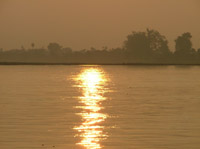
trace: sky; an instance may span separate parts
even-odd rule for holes
[[[79,50],[92,47],[101,48],[106,46],[110,48],[120,47],[126,39],[127,35],[134,31],[145,31],[146,28],[156,29],[162,34],[166,36],[170,43],[170,46],[173,51],[174,47],[174,42],[175,38],[185,32],[191,32],[193,36],[193,44],[195,48],[200,48],[200,0],[0,0],[0,48],[6,49],[19,48],[23,46],[30,49],[31,43],[35,43],[36,47],[47,47],[48,43],[52,42],[56,42],[66,47],[71,47],[72,49]]]

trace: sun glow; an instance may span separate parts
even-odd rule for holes
[[[77,145],[81,145],[87,149],[98,149],[102,148],[100,141],[106,139],[107,135],[103,132],[104,128],[105,127],[101,124],[107,119],[108,115],[107,114],[101,113],[101,110],[105,108],[101,105],[102,100],[103,101],[107,99],[103,96],[106,91],[105,87],[104,87],[107,81],[108,81],[106,78],[104,73],[98,68],[88,68],[83,70],[75,79],[78,83],[83,92],[83,97],[82,95],[79,99],[80,106],[75,107],[82,110],[82,112],[77,114],[81,116],[82,122],[80,126],[77,126],[73,128],[79,132],[80,133],[76,136],[79,136],[81,140]]]

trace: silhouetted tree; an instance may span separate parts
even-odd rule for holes
[[[174,52],[182,54],[186,54],[186,55],[191,53],[193,51],[192,48],[192,44],[191,40],[192,36],[191,33],[187,32],[188,33],[184,33],[175,40],[176,46],[175,45],[176,51]]]
[[[22,44],[21,49],[21,50],[25,50],[25,48]]]
[[[200,55],[200,47],[197,51]]]
[[[4,49],[0,48],[0,58],[2,58],[3,54],[3,50]]]
[[[187,32],[188,33],[183,33],[180,37],[179,35],[175,41],[176,45],[175,46],[175,52],[174,54],[176,61],[180,62],[189,63],[195,60],[195,54],[196,52],[194,48],[192,48],[192,44],[191,40],[192,36],[191,33]]]
[[[35,45],[33,42],[31,45],[32,49],[34,49]]]
[[[161,35],[158,31],[154,30],[151,30],[147,29],[146,32],[134,32],[130,35],[128,35],[127,39],[125,42],[125,49],[127,52],[129,59],[132,55],[132,59],[136,59],[134,60],[143,62],[148,61],[155,62],[155,57],[158,61],[158,58],[160,58],[159,62],[162,58],[167,59],[170,55],[171,53],[168,46],[168,42],[165,37],[166,36]]]
[[[197,61],[200,61],[200,48],[199,48],[196,53],[198,54],[196,54],[197,56]]]
[[[151,48],[150,47],[150,42],[146,33],[144,32],[131,32],[133,33],[127,36],[127,40],[124,43],[124,47],[127,53],[127,55],[128,61],[135,62],[139,62],[146,61],[147,58],[151,56],[153,52]]]
[[[147,29],[147,33],[150,44],[150,47],[153,52],[154,50],[154,53],[160,56],[166,56],[170,54],[171,53],[168,46],[168,41],[167,41],[165,36],[161,35],[158,31],[154,30],[151,30]]]
[[[47,48],[48,49],[43,48],[35,49],[35,45],[33,42],[31,45],[32,48],[26,50],[22,45],[21,49],[15,49],[3,51],[4,50],[0,49],[0,61],[3,62],[53,62],[58,63],[56,62],[63,63],[99,63],[97,64],[106,63],[114,64],[119,63],[172,63],[200,64],[200,49],[196,50],[192,48],[192,44],[191,40],[192,36],[190,33],[185,33],[180,36],[179,35],[175,41],[176,43],[176,49],[174,53],[170,52],[168,45],[168,42],[165,36],[161,35],[158,31],[150,29],[145,30],[147,31],[141,32],[133,32],[129,35],[124,43],[123,47],[119,48],[115,48],[109,49],[106,46],[101,49],[90,48],[89,50],[85,49],[78,51],[74,51],[70,48],[62,48],[62,46],[57,43],[50,43]]]
[[[63,48],[62,50],[63,54],[67,55],[65,54],[71,54],[72,53],[72,49],[68,47],[67,48]]]
[[[57,56],[61,54],[62,53],[61,48],[62,50],[62,46],[61,46],[57,43],[50,43],[48,46],[48,50],[50,54],[50,55],[55,56]]]

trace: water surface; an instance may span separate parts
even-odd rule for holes
[[[25,149],[40,148],[79,149],[83,148],[88,149],[116,149],[120,148],[147,149],[200,149],[200,67],[195,66],[191,67],[178,66],[0,66],[0,148],[5,149]]]

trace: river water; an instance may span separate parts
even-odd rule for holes
[[[196,66],[101,66],[89,65],[87,66],[0,66],[0,149],[48,149],[52,148],[65,149],[170,149],[200,149],[200,67]]]

